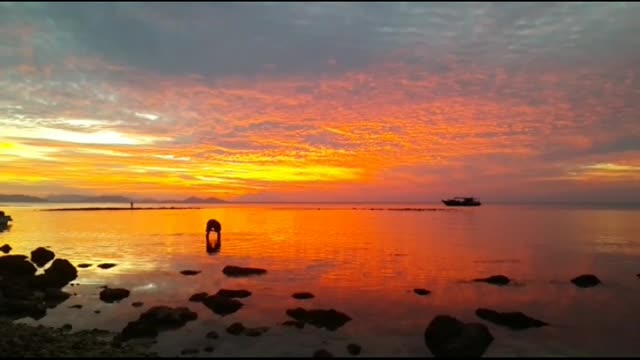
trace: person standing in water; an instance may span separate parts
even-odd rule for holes
[[[133,208],[133,202],[130,202],[130,206],[132,210]]]

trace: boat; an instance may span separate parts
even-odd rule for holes
[[[5,226],[5,227],[10,223],[8,222],[12,222],[12,220],[11,216],[7,215],[5,215],[4,211],[0,211],[0,226]]]
[[[481,204],[482,203],[473,197],[455,197],[453,198],[442,200],[442,202],[447,206],[480,206]]]

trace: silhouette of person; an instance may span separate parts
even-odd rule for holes
[[[208,253],[218,252],[221,247],[221,225],[218,221],[214,219],[210,219],[207,223],[206,228],[206,248]],[[217,239],[215,245],[211,247],[209,236],[211,231],[217,232]]]

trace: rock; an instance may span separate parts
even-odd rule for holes
[[[229,334],[234,335],[236,336],[241,334],[245,329],[244,325],[238,322],[235,322],[226,328],[226,330]]]
[[[349,353],[350,354],[355,356],[360,354],[362,349],[360,345],[352,343],[351,343],[347,345],[347,350]]]
[[[306,310],[302,308],[297,308],[295,309],[289,309],[285,311],[287,315],[299,321],[307,323],[320,328],[325,328],[331,331],[334,331],[352,319],[349,316],[333,309],[326,310],[318,309]]]
[[[38,247],[38,248],[32,251],[31,254],[31,261],[35,264],[40,268],[41,268],[56,257],[53,251],[46,249],[42,247]]]
[[[105,288],[99,293],[100,298],[103,302],[110,303],[117,302],[129,296],[130,295],[130,291],[126,289],[120,288]]]
[[[132,306],[138,308],[136,307],[141,307],[145,304],[142,302],[134,302],[133,301]]]
[[[183,275],[187,276],[191,276],[199,274],[202,271],[192,270],[184,270],[180,272]]]
[[[4,244],[1,248],[0,246],[0,251],[6,254],[8,254],[12,249],[12,247],[8,244]]]
[[[135,321],[129,322],[125,328],[120,333],[119,339],[124,341],[135,338],[156,338],[160,330],[175,329],[183,326],[189,321],[197,320],[197,314],[185,307],[172,308],[165,306],[155,306],[145,312]]]
[[[81,268],[88,268],[92,266],[92,264],[87,263],[84,263],[80,264],[76,267]]]
[[[488,309],[482,308],[476,309],[476,315],[482,319],[489,321],[498,325],[501,325],[509,328],[515,330],[525,329],[533,327],[540,327],[548,325],[547,323],[530,317],[521,312],[503,312],[503,313]]]
[[[575,285],[583,288],[592,287],[597,285],[601,283],[601,282],[595,275],[589,274],[585,274],[572,279],[571,282]]]
[[[199,353],[199,350],[194,348],[186,348],[188,349],[183,349],[181,352],[182,355],[194,355]]]
[[[333,357],[333,354],[328,351],[324,349],[319,349],[321,350],[318,350],[313,353],[313,357]]]
[[[72,295],[58,288],[48,288],[43,290],[43,297],[49,308],[54,308],[59,304],[67,300],[70,296]]]
[[[290,326],[295,327],[300,329],[304,328],[305,323],[301,321],[289,320],[286,321],[281,324],[284,326]]]
[[[217,293],[216,295],[223,296],[231,298],[244,298],[248,297],[252,294],[250,291],[246,290],[238,290],[220,289]]]
[[[200,292],[202,293],[197,293],[192,295],[189,299],[189,301],[194,302],[203,302],[205,298],[209,297],[208,293],[204,292]]]
[[[428,348],[435,357],[481,357],[493,340],[493,336],[490,333],[486,325],[478,323],[464,323],[448,315],[437,315],[430,323],[425,331],[424,336],[425,342]]]
[[[76,305],[69,306],[69,308],[78,309],[80,309],[84,306],[80,304],[76,304]]]
[[[212,295],[207,297],[203,300],[203,304],[215,313],[219,315],[224,316],[235,312],[239,310],[243,305],[243,303],[237,300],[223,296],[217,295]]]
[[[68,331],[72,330],[72,325],[70,324],[65,324],[60,328],[64,331]]]
[[[245,328],[244,333],[244,335],[252,337],[262,336],[261,335],[269,330],[269,327],[258,327],[254,328]]]
[[[28,258],[23,255],[6,255],[1,257],[0,258],[0,276],[19,277],[31,277],[37,272],[37,268],[30,262],[26,260]]]
[[[223,268],[222,272],[226,275],[232,277],[248,276],[265,274],[268,270],[257,268],[245,267],[241,267],[228,265]]]
[[[426,295],[430,294],[431,291],[425,289],[419,288],[417,288],[413,290],[414,292],[415,293],[419,295]]]
[[[210,331],[206,334],[206,338],[211,339],[217,339],[219,338],[219,334],[215,331]]]
[[[99,310],[94,310],[94,313],[99,314],[102,312]]]
[[[113,263],[104,263],[97,265],[97,266],[102,269],[109,269],[117,265]]]
[[[39,288],[61,288],[77,278],[77,270],[67,259],[55,259],[48,269],[45,270],[44,274],[35,277],[33,283],[34,287]]]
[[[209,352],[209,353],[214,351],[214,347],[210,346],[208,346],[204,348],[203,351],[208,352]]]
[[[291,295],[294,299],[298,299],[302,300],[305,299],[309,299],[314,298],[314,295],[312,293],[308,292],[297,292]]]
[[[475,279],[472,281],[479,282],[485,282],[490,284],[502,286],[506,285],[510,283],[510,279],[507,277],[503,275],[495,275],[485,278],[481,278]]]

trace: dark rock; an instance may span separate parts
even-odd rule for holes
[[[219,315],[224,316],[235,312],[239,310],[243,305],[243,303],[237,300],[223,296],[217,295],[212,295],[207,297],[203,300],[203,304],[215,313]]]
[[[231,298],[244,298],[248,297],[252,294],[250,291],[246,290],[238,290],[220,289],[217,293],[216,295],[223,296]]]
[[[414,292],[415,293],[419,295],[427,295],[431,293],[431,291],[425,289],[419,288],[417,288],[413,290]]]
[[[61,288],[77,278],[77,270],[67,259],[55,259],[48,269],[45,270],[44,274],[36,276],[33,280],[34,287],[39,288]]]
[[[234,335],[240,335],[245,329],[244,325],[238,322],[236,322],[227,327],[226,330],[229,334]]]
[[[521,312],[503,312],[503,313],[488,309],[482,308],[476,309],[476,315],[482,319],[489,321],[493,323],[507,327],[514,330],[526,329],[533,327],[540,327],[548,325],[547,323],[530,317]]]
[[[469,323],[465,324],[458,320],[448,315],[438,315],[431,321],[424,334],[425,343],[431,352],[435,357],[481,357],[493,340],[493,336],[490,333],[486,325],[478,323]]]
[[[209,297],[208,293],[204,292],[200,292],[202,293],[197,293],[192,295],[189,299],[189,301],[194,302],[203,302],[205,298]]]
[[[8,254],[12,249],[12,247],[8,244],[4,244],[1,248],[0,246],[0,251],[6,254]]]
[[[102,312],[99,310],[94,310],[94,313],[99,314]]]
[[[257,268],[245,267],[241,267],[228,265],[223,268],[222,272],[226,275],[232,277],[248,276],[265,274],[268,270]]]
[[[64,331],[68,331],[72,330],[72,325],[70,324],[65,324],[60,328]]]
[[[318,350],[313,353],[313,357],[333,357],[333,354],[328,351],[324,349],[319,349],[321,350]]]
[[[245,328],[244,333],[244,335],[252,337],[262,336],[261,335],[269,330],[269,327],[258,327],[254,328]]]
[[[507,277],[503,275],[494,275],[486,278],[482,278],[474,279],[475,282],[485,282],[490,284],[502,286],[506,285],[510,283],[510,279]]]
[[[209,353],[214,351],[214,347],[210,346],[208,346],[204,348],[203,351],[208,352],[209,352]]]
[[[1,257],[0,258],[0,276],[19,277],[31,277],[37,272],[37,268],[30,262],[26,260],[28,258],[24,255],[6,255]]]
[[[602,282],[594,275],[590,274],[584,274],[586,275],[581,275],[571,280],[572,283],[577,286],[580,287],[584,288],[596,286]]]
[[[104,269],[109,269],[117,265],[113,263],[105,263],[97,265],[99,268]]]
[[[361,353],[362,349],[360,345],[352,343],[351,343],[347,345],[347,350],[349,353],[350,354],[356,356],[354,355],[358,355]]]
[[[307,323],[320,328],[325,328],[331,331],[334,331],[352,319],[349,316],[333,309],[326,310],[318,309],[306,310],[302,308],[297,308],[295,309],[289,309],[285,311],[287,315],[299,321]]]
[[[206,338],[211,339],[217,339],[219,338],[219,334],[215,331],[211,331],[206,334]]]
[[[176,329],[185,325],[189,321],[197,320],[197,314],[184,307],[172,308],[165,306],[155,306],[140,315],[139,319],[128,323],[126,327],[121,332],[119,338],[124,341],[135,338],[155,338],[161,330]]]
[[[305,323],[301,321],[292,320],[288,320],[282,323],[283,326],[290,326],[295,327],[300,329],[304,328]]]
[[[88,268],[92,266],[92,264],[87,263],[84,263],[80,264],[76,267],[81,268]]]
[[[292,293],[292,297],[296,299],[300,299],[301,300],[314,298],[314,296],[312,293],[308,292],[297,292],[293,294]]]
[[[69,308],[80,309],[84,306],[80,304],[76,304],[76,305],[69,306]]]
[[[640,278],[640,273],[639,274],[638,272],[637,277]]]
[[[126,289],[120,288],[105,288],[99,293],[100,298],[103,302],[110,303],[117,302],[129,296],[130,295],[130,291]]]
[[[199,350],[194,348],[186,348],[188,349],[183,349],[181,352],[182,355],[194,355],[199,353]]]
[[[44,300],[49,308],[53,308],[65,301],[72,295],[58,288],[50,288],[44,289],[43,296]]]
[[[142,302],[133,302],[132,305],[134,307],[141,307],[145,304]]]
[[[35,320],[38,320],[46,316],[47,308],[45,303],[41,300],[8,299],[5,299],[0,307],[0,315],[6,316],[12,319],[17,319],[25,317],[30,317]]]
[[[184,270],[180,272],[183,275],[187,276],[191,276],[199,274],[202,271],[192,270]]]
[[[42,247],[38,247],[38,248],[32,251],[31,254],[31,261],[39,267],[41,268],[56,257],[53,251],[46,249]]]

